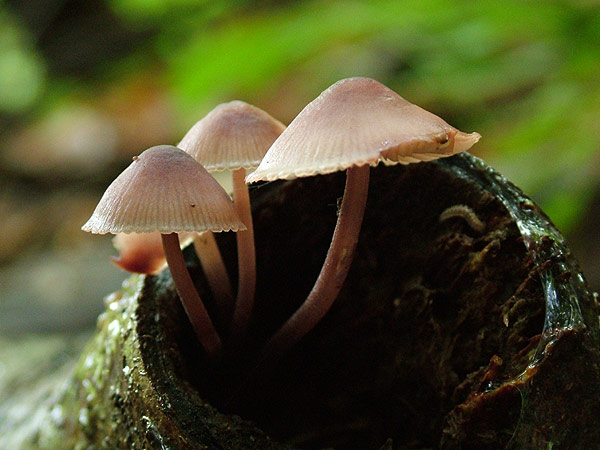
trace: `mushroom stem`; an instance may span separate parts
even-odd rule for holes
[[[185,311],[191,323],[199,341],[207,353],[210,359],[214,360],[219,356],[222,346],[221,340],[206,310],[194,285],[184,260],[182,252],[179,245],[178,233],[171,233],[169,234],[161,234],[165,254],[174,283]]]
[[[231,325],[231,333],[234,346],[245,333],[250,321],[254,303],[256,280],[256,262],[253,225],[248,188],[245,182],[246,171],[243,167],[232,172],[234,205],[241,220],[246,226],[246,230],[236,232],[238,260],[238,290],[235,308]]]
[[[262,352],[260,359],[267,360],[279,356],[294,345],[320,321],[328,311],[336,298],[344,282],[352,262],[361,226],[368,193],[369,173],[369,165],[348,168],[344,195],[330,246],[321,271],[311,291],[302,305],[267,343]]]
[[[220,325],[228,325],[230,320],[234,303],[233,293],[231,283],[213,232],[208,231],[197,234],[194,239],[194,246],[209,285],[215,297],[216,314]]]

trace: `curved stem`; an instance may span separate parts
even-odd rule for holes
[[[250,321],[254,303],[256,280],[256,261],[253,226],[248,188],[245,182],[246,169],[242,168],[234,171],[233,170],[234,204],[237,212],[242,222],[246,225],[247,229],[236,233],[238,260],[238,291],[236,299],[236,304],[231,325],[231,332],[234,345],[245,333]]]
[[[194,246],[209,285],[214,295],[215,299],[216,312],[218,319],[217,321],[219,325],[228,326],[229,324],[234,304],[234,300],[231,282],[224,263],[214,235],[210,230],[195,236],[194,241]]]
[[[368,193],[369,171],[369,165],[348,169],[344,196],[331,243],[322,269],[311,291],[303,304],[267,343],[261,354],[261,359],[269,359],[279,356],[295,344],[319,322],[328,311],[336,298],[344,282],[352,261],[362,223]]]
[[[219,356],[222,346],[221,340],[200,298],[185,264],[182,252],[179,245],[179,239],[177,233],[162,234],[163,247],[172,276],[176,288],[185,311],[191,323],[200,343],[202,344],[210,359],[214,360]]]

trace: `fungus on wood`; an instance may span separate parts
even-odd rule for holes
[[[480,137],[478,133],[466,134],[449,125],[440,118],[405,100],[396,93],[375,80],[364,78],[351,78],[338,81],[302,110],[270,148],[256,171],[247,177],[247,183],[304,177],[346,170],[347,178],[343,198],[332,240],[320,273],[305,302],[268,342],[263,353],[264,358],[276,357],[300,340],[329,310],[343,284],[352,261],[361,225],[367,198],[369,179],[369,166],[377,165],[380,161],[387,165],[429,161],[468,150]]]
[[[577,264],[558,232],[534,203],[493,170],[467,153],[424,165],[380,167],[372,169],[369,202],[353,266],[333,308],[314,330],[285,355],[269,378],[244,386],[241,395],[231,398],[236,386],[198,356],[202,351],[190,327],[180,325],[185,316],[166,270],[156,276],[133,277],[124,291],[111,296],[108,308],[99,320],[98,334],[82,356],[67,388],[30,416],[42,420],[37,428],[27,424],[28,442],[19,448],[242,448],[247,449],[334,448],[338,450],[396,448],[486,449],[595,448],[600,440],[600,348],[597,298],[588,291]],[[257,347],[301,304],[323,262],[313,253],[327,251],[335,219],[336,197],[345,184],[342,173],[272,184],[252,192],[258,262],[256,321],[250,329],[250,345]],[[467,205],[486,226],[481,234],[463,220],[439,221],[440,215],[453,205]],[[223,256],[229,264],[237,258],[234,238],[223,239]],[[193,275],[202,272],[190,247],[184,253]],[[201,295],[209,288],[200,284]]]
[[[190,232],[242,230],[246,228],[240,221],[227,194],[208,172],[188,154],[176,147],[163,145],[150,148],[137,157],[108,187],[91,217],[81,228],[85,231],[102,234],[111,233],[141,233],[160,232],[166,258],[182,303],[198,339],[204,347],[209,357],[213,359],[219,355],[222,345],[221,340],[202,302],[186,267],[180,247],[178,233]]]

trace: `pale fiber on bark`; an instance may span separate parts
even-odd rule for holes
[[[486,226],[485,224],[477,215],[471,208],[465,205],[453,205],[442,212],[439,217],[439,222],[443,222],[456,217],[462,218],[473,230],[480,233],[484,231]]]

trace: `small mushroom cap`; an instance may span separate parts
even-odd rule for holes
[[[264,180],[289,179],[341,171],[353,166],[376,165],[381,161],[387,164],[406,164],[414,162],[427,161],[465,151],[480,139],[479,133],[466,134],[451,126],[437,116],[407,101],[390,89],[375,80],[357,77],[341,80],[331,86],[302,110],[270,148],[258,168],[245,179],[249,183]]]
[[[241,101],[234,101],[219,105],[191,128],[177,146],[190,154],[209,171],[217,171],[227,169],[234,170],[242,168],[256,168],[269,148],[285,128],[283,124],[272,117],[265,111]]]
[[[152,274],[158,273],[167,265],[162,243],[161,234],[158,232],[150,233],[117,233],[113,239],[113,245],[120,252],[118,257],[111,256],[111,261],[116,265],[122,269],[133,273]]]
[[[144,233],[158,231],[165,234],[176,232],[193,231],[201,232],[209,230],[214,232],[244,230],[245,226],[240,220],[229,196],[206,170],[192,157],[182,150],[172,146],[163,145],[150,148],[137,157],[108,187],[92,215],[82,229],[94,233]]]
[[[155,274],[161,271],[167,264],[166,258],[163,247],[161,235],[158,231],[148,233],[120,233],[116,234],[112,241],[114,246],[119,252],[119,256],[110,258],[113,263],[124,270],[134,273],[149,274]],[[195,233],[183,233],[179,235],[180,247],[183,248],[191,242]]]

